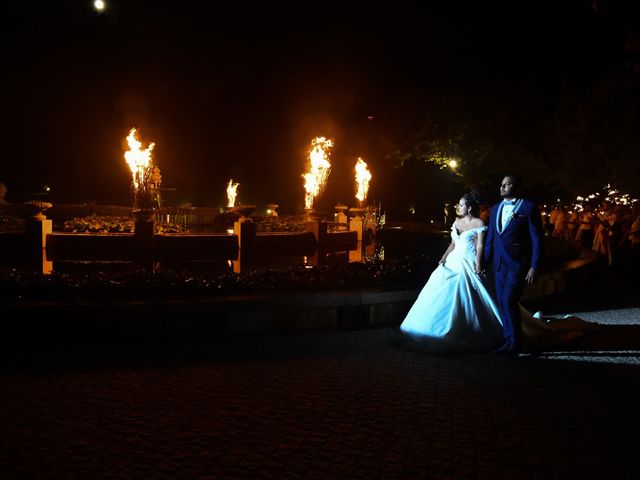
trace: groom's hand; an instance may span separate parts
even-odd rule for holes
[[[534,268],[530,268],[525,278],[527,284],[532,285],[536,282],[537,278],[536,277],[536,272]]]

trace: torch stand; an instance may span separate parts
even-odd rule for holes
[[[316,220],[318,219],[313,217],[318,217],[313,215],[314,211],[313,208],[305,208],[304,222],[306,223],[311,222],[318,221]]]
[[[348,209],[347,205],[338,204],[333,208],[337,211],[334,215],[335,224],[337,224],[335,230],[348,230],[348,219],[346,213]]]

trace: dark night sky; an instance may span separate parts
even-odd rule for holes
[[[258,7],[230,2],[143,2],[111,0],[105,13],[97,15],[88,0],[15,5],[3,17],[3,67],[2,81],[4,128],[1,155],[0,179],[9,187],[8,199],[50,185],[52,201],[128,202],[129,173],[122,157],[122,141],[131,127],[138,127],[143,141],[156,141],[155,162],[162,170],[165,187],[175,187],[170,200],[220,206],[225,200],[224,186],[230,177],[239,182],[242,203],[280,203],[283,214],[302,209],[302,179],[309,140],[316,135],[334,136],[333,169],[324,201],[327,207],[339,200],[353,204],[352,172],[355,156],[363,155],[373,168],[372,196],[382,200],[403,186],[391,184],[401,178],[387,167],[383,153],[402,132],[397,132],[397,102],[416,90],[436,97],[481,96],[500,102],[504,93],[514,89],[533,89],[552,98],[565,86],[592,80],[618,60],[615,56],[624,31],[593,8],[592,2],[513,2],[511,7],[484,4],[471,7],[462,2],[438,2],[427,8],[419,2],[394,2],[392,6],[341,7],[336,1],[295,8],[272,2]]]

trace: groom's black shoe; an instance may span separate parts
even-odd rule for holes
[[[492,352],[497,355],[501,355],[509,357],[518,357],[520,352],[519,346],[513,337],[507,337],[504,344],[500,347]]]

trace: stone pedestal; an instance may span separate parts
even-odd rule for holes
[[[349,208],[345,205],[337,205],[333,208],[337,211],[334,215],[334,219],[335,223],[339,224],[336,229],[339,230],[348,230],[348,218],[346,213]]]
[[[237,205],[234,207],[234,211],[240,213],[241,217],[240,217],[239,221],[245,222],[246,221],[250,221],[250,215],[255,211],[256,207],[255,205]]]
[[[266,205],[267,211],[267,216],[270,217],[278,217],[277,207],[278,209],[280,205],[273,203],[271,203]]]
[[[309,208],[305,208],[305,212],[304,219],[305,223],[308,222],[318,221],[317,220],[317,216],[314,215],[314,210]]]

